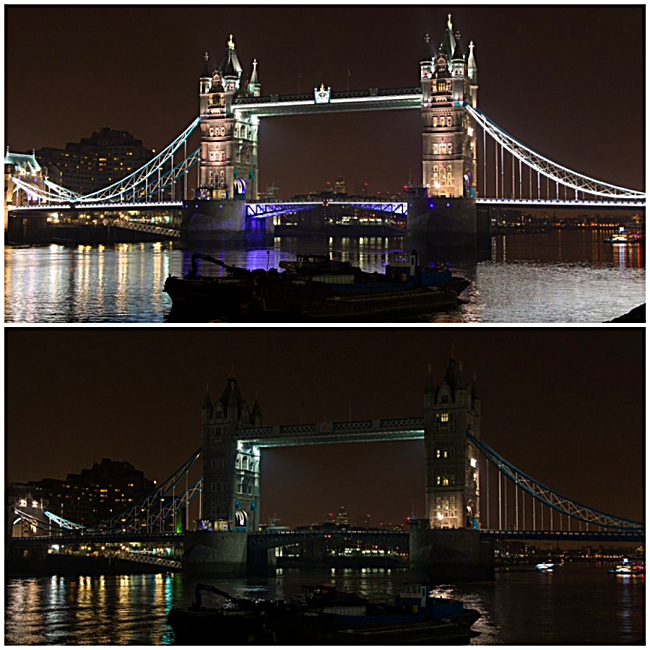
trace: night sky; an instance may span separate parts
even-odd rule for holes
[[[451,12],[466,52],[469,39],[475,41],[479,76],[479,107],[499,125],[536,151],[572,169],[617,185],[644,189],[645,92],[644,6],[400,6],[329,6],[223,6],[157,7],[6,6],[6,142],[15,152],[48,146],[60,147],[86,136],[103,126],[127,130],[158,151],[195,118],[198,111],[198,79],[206,50],[220,63],[224,55],[229,33],[233,33],[241,62],[248,73],[257,57],[263,94],[306,92],[323,82],[337,90],[346,88],[348,66],[351,88],[418,86],[424,33],[429,32],[436,46],[443,37],[447,12]],[[274,182],[284,197],[321,188],[341,174],[352,191],[358,183],[368,182],[370,191],[398,191],[410,176],[419,183],[421,172],[421,132],[419,110],[263,119],[260,132],[260,189]]]
[[[252,406],[257,390],[265,425],[299,423],[301,412],[305,423],[326,417],[338,420],[422,416],[423,392],[429,362],[437,383],[441,382],[452,345],[468,379],[476,373],[482,402],[482,438],[521,470],[566,496],[606,512],[638,520],[644,519],[644,329],[611,328],[471,328],[341,328],[265,329],[23,328],[6,330],[6,480],[19,482],[47,477],[64,478],[105,458],[130,461],[149,478],[163,480],[201,445],[201,410],[207,382],[213,398],[219,396],[233,367],[244,396]],[[354,524],[359,514],[371,514],[371,523],[402,522],[414,503],[417,514],[424,514],[424,453],[422,441],[319,446],[263,451],[261,493],[262,521],[277,513],[284,525],[301,525],[323,520],[344,504]]]

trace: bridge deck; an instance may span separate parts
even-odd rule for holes
[[[421,108],[422,100],[422,92],[420,87],[410,87],[397,89],[373,89],[354,91],[332,91],[329,101],[315,102],[314,93],[306,93],[295,95],[272,95],[254,98],[242,98],[233,102],[233,111],[261,117],[288,115],[377,110],[406,109],[412,109]]]
[[[336,422],[328,421],[294,425],[284,425],[238,430],[237,439],[241,442],[263,448],[358,442],[373,442],[399,440],[419,440],[424,438],[424,419],[420,417],[413,418]]]

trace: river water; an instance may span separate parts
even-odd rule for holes
[[[495,582],[436,588],[436,595],[457,598],[481,613],[481,618],[474,624],[472,644],[559,644],[638,644],[645,636],[645,604],[643,579],[610,575],[602,564],[568,563],[555,573],[545,574],[533,570],[505,572],[497,571]],[[99,645],[116,644],[165,645],[174,643],[174,634],[164,617],[172,606],[188,606],[192,601],[195,582],[179,573],[170,575],[151,575],[76,577],[25,577],[9,579],[6,592],[6,623],[5,642],[9,645]],[[285,598],[300,591],[300,585],[334,583],[338,589],[347,589],[377,602],[389,602],[408,578],[407,570],[338,570],[334,572],[308,573],[284,569],[272,578],[252,580],[240,579],[218,580],[219,587],[236,596],[268,598]]]
[[[644,247],[606,244],[604,231],[568,230],[539,234],[502,235],[493,238],[491,260],[472,260],[424,259],[423,263],[451,261],[452,270],[473,282],[463,295],[466,303],[451,312],[440,314],[422,314],[408,320],[412,322],[567,323],[601,323],[626,313],[645,301],[645,270]],[[180,248],[171,242],[68,247],[56,245],[27,247],[7,246],[5,250],[5,322],[164,322],[171,308],[171,300],[162,290],[167,275],[182,275],[189,267],[192,250]],[[331,254],[334,259],[347,260],[367,271],[383,271],[390,252],[403,250],[407,245],[404,238],[369,238],[307,239],[277,238],[266,247],[230,243],[216,248],[204,247],[201,251],[211,254],[227,263],[251,269],[277,267],[281,260],[293,260],[298,253]],[[220,267],[203,264],[201,274],[220,274]]]

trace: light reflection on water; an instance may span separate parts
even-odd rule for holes
[[[624,314],[645,301],[645,270],[644,247],[605,244],[603,231],[559,231],[543,234],[497,236],[493,238],[491,259],[484,261],[452,259],[452,269],[473,283],[463,296],[467,303],[448,313],[417,316],[408,320],[412,322],[483,322],[506,323],[533,322],[603,322]],[[29,248],[5,247],[5,321],[10,322],[162,322],[170,311],[171,301],[162,290],[167,275],[181,275],[189,271],[192,249],[184,250],[171,243],[68,247],[56,245]],[[219,248],[206,246],[201,250],[229,264],[251,269],[278,267],[282,260],[293,260],[298,253],[330,254],[333,258],[351,262],[369,272],[384,271],[390,253],[408,247],[404,238],[368,237],[364,238],[314,239],[276,238],[267,246],[247,247],[242,244],[228,244]],[[224,269],[208,263],[201,263],[200,272],[205,275],[221,275]],[[423,263],[447,261],[438,257],[431,259],[422,251]]]
[[[117,644],[166,645],[174,642],[173,632],[166,622],[166,614],[172,606],[187,606],[193,601],[195,582],[211,582],[234,596],[254,598],[285,599],[300,591],[303,584],[333,584],[339,589],[354,592],[375,602],[392,602],[394,595],[408,579],[408,571],[378,569],[325,571],[308,573],[286,569],[271,578],[247,579],[194,580],[180,574],[84,577],[9,578],[7,584],[5,643],[9,645],[96,645]],[[623,580],[607,573],[607,567],[599,564],[569,564],[552,574],[531,571],[498,572],[494,582],[435,587],[434,596],[462,599],[466,607],[478,610],[482,615],[472,628],[478,634],[472,640],[472,645],[511,644],[627,644],[641,641],[645,633],[644,585],[642,580]],[[205,594],[206,605],[217,604],[216,596]]]

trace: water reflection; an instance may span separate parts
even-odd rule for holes
[[[478,610],[482,615],[473,628],[478,633],[471,644],[622,644],[636,642],[644,636],[645,614],[644,586],[642,581],[616,579],[601,566],[570,563],[551,575],[534,571],[498,572],[494,583],[440,585],[434,589],[434,596],[461,599],[467,607]],[[9,645],[63,644],[86,645],[126,644],[149,645],[174,643],[173,633],[166,622],[166,614],[172,606],[188,606],[193,600],[196,580],[178,574],[129,576],[12,578],[7,583],[5,643]],[[364,571],[349,569],[305,573],[294,569],[286,569],[269,578],[249,579],[221,579],[218,586],[235,596],[255,598],[286,599],[300,591],[303,584],[334,584],[338,589],[355,592],[375,602],[390,602],[408,579],[406,570],[369,569]]]
[[[472,287],[463,295],[468,303],[450,313],[426,315],[411,320],[437,322],[602,322],[623,314],[645,301],[645,264],[644,247],[606,244],[602,232],[585,230],[523,235],[501,235],[493,238],[491,260],[462,259],[430,250],[426,241],[420,249],[423,263],[452,261],[452,270],[472,280]],[[56,245],[30,248],[5,247],[5,321],[13,322],[162,322],[171,307],[170,298],[161,290],[168,275],[183,275],[189,271],[192,251],[168,243],[68,247]],[[358,238],[275,238],[266,246],[248,246],[233,243],[219,247],[204,246],[201,250],[228,264],[246,268],[277,268],[281,261],[294,259],[297,254],[327,254],[371,272],[384,270],[391,252],[406,249],[405,238],[362,237]],[[200,261],[200,274],[219,276],[225,272],[220,266]]]

